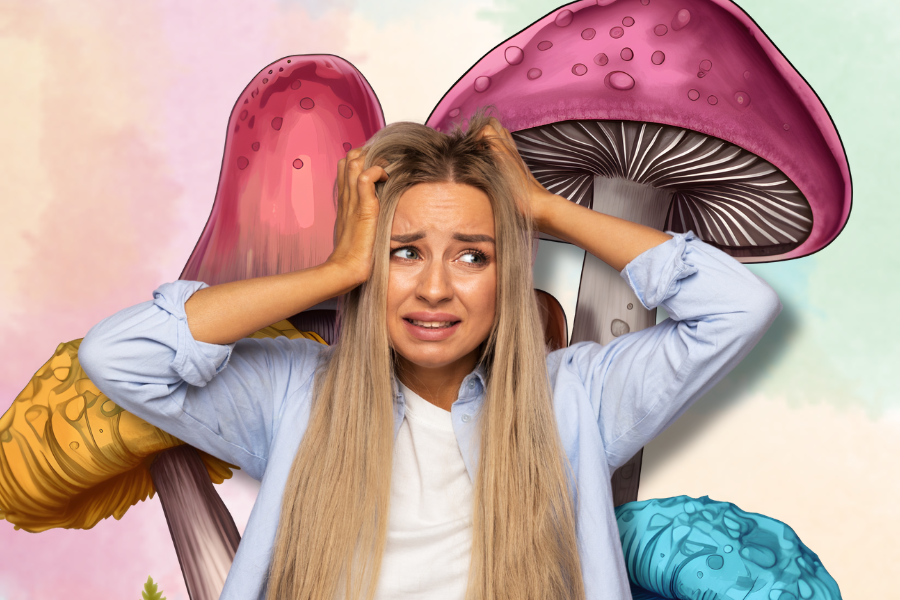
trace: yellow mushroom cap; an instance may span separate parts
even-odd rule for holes
[[[89,380],[78,362],[80,339],[58,345],[53,357],[39,369],[0,420],[0,516],[20,529],[37,532],[53,528],[89,529],[110,515],[119,520],[130,507],[156,493],[148,468],[159,452],[185,443],[124,410],[107,397]],[[286,319],[252,334],[251,338],[301,337],[325,343],[317,334],[297,331]],[[236,467],[198,450],[213,483],[218,484],[229,478]]]

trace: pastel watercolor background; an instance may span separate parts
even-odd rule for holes
[[[287,54],[334,53],[352,62],[365,74],[381,100],[387,121],[424,121],[441,96],[466,69],[501,40],[560,5],[554,0],[334,0],[217,0],[122,2],[107,0],[5,0],[0,5],[0,253],[0,407],[3,411],[60,342],[81,337],[101,317],[147,299],[158,284],[177,278],[207,218],[215,192],[228,115],[241,89],[264,65]],[[900,358],[900,321],[892,304],[900,292],[900,260],[892,229],[900,214],[890,182],[897,173],[900,120],[895,69],[900,60],[900,5],[890,0],[738,0],[821,96],[843,138],[854,179],[854,206],[848,226],[832,245],[809,258],[751,268],[778,291],[785,309],[761,343],[739,367],[646,450],[640,498],[703,494],[786,521],[832,572],[846,598],[891,597],[900,592],[891,573],[899,558],[896,540],[900,538],[900,393],[893,385]],[[134,506],[121,521],[106,520],[89,531],[54,531],[33,535],[0,521],[0,600],[137,598],[149,574],[171,600],[188,599],[160,505],[156,499]],[[544,242],[537,263],[538,284],[557,295],[571,314],[581,261],[577,250]],[[256,494],[254,481],[240,474],[218,488],[242,530]]]

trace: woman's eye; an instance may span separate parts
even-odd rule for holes
[[[399,248],[391,252],[393,256],[404,259],[414,260],[418,258],[418,252],[412,248],[405,247],[403,248]]]
[[[483,253],[479,252],[467,252],[461,256],[460,261],[475,264],[482,264],[486,261],[486,257]]]

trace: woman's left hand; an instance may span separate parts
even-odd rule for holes
[[[542,227],[546,210],[552,202],[561,199],[547,190],[535,179],[517,151],[515,142],[510,132],[500,124],[498,120],[492,117],[487,125],[482,128],[477,139],[487,139],[494,149],[504,155],[510,162],[522,175],[522,182],[525,193],[525,200],[532,216],[534,228],[539,231],[543,231]]]
[[[510,132],[501,126],[498,120],[491,118],[488,124],[483,127],[478,139],[487,139],[495,149],[509,160],[512,167],[520,172],[525,193],[526,210],[530,210],[534,229],[578,246],[604,261],[618,271],[624,269],[626,265],[643,252],[670,239],[669,235],[655,229],[604,214],[583,206],[578,205],[548,191],[536,180],[519,155]]]

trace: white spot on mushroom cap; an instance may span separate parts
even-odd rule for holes
[[[690,22],[691,18],[691,12],[687,9],[680,9],[676,14],[673,19],[671,24],[673,30],[678,31],[682,29],[687,26]]]
[[[609,88],[621,91],[625,91],[633,89],[635,81],[628,73],[621,71],[613,71],[607,75],[604,82]]]
[[[524,51],[520,48],[516,46],[510,46],[506,48],[504,53],[504,57],[507,63],[511,65],[517,65],[521,63],[524,59]]]
[[[569,25],[572,21],[574,16],[572,11],[568,9],[564,9],[558,13],[555,19],[555,24],[560,27],[565,27]]]

